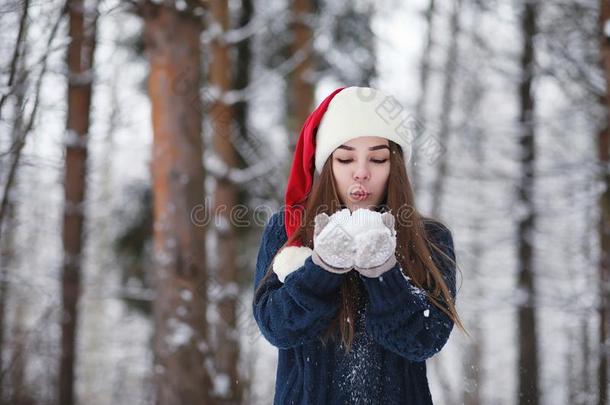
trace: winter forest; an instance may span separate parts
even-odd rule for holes
[[[610,328],[610,0],[449,0],[335,0],[0,0],[0,404],[164,404],[271,404],[273,399],[278,352],[261,334],[252,314],[253,280],[262,231],[270,216],[281,207],[297,137],[306,118],[327,93],[340,86],[371,86],[392,93],[418,125],[409,173],[420,211],[443,221],[452,231],[459,271],[456,307],[470,336],[455,328],[443,350],[427,361],[430,389],[436,404],[609,405]]]

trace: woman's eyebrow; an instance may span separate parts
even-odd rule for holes
[[[368,149],[372,151],[381,149],[386,148],[389,150],[390,150],[389,146],[384,144],[380,145],[379,145],[371,147]]]
[[[384,144],[380,145],[377,145],[372,147],[368,147],[370,148],[368,149],[372,151],[381,149],[386,148],[389,150],[390,150],[389,146]],[[352,151],[356,148],[345,145],[341,145],[337,148],[339,148]]]

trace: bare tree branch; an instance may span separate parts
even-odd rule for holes
[[[20,20],[18,33],[10,65],[9,77],[7,85],[8,91],[0,96],[0,120],[2,117],[2,107],[7,99],[13,92],[13,84],[16,72],[17,62],[20,56],[27,19],[28,13],[29,4],[29,0],[25,0],[23,4],[23,8]]]
[[[26,138],[32,127],[37,113],[43,79],[46,73],[47,67],[47,58],[49,54],[49,50],[58,30],[61,21],[65,15],[66,10],[66,6],[64,5],[50,33],[44,59],[43,57],[42,69],[38,77],[35,88],[35,93],[32,111],[27,122],[21,130],[16,130],[19,135],[11,148],[13,152],[13,159],[11,163],[0,205],[0,240],[2,236],[2,225],[5,214],[11,188],[13,184],[17,169],[21,156],[21,152],[26,142]],[[24,101],[24,105],[27,103]]]

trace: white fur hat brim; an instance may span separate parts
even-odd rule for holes
[[[325,162],[337,147],[350,140],[362,136],[376,136],[385,138],[399,144],[403,151],[403,156],[406,166],[411,157],[411,146],[414,136],[414,120],[394,97],[388,95],[379,90],[367,87],[354,87],[346,87],[334,96],[320,122],[316,136],[315,164],[316,172],[320,173]]]
[[[282,249],[275,257],[273,263],[273,270],[279,279],[283,284],[286,277],[293,272],[297,270],[304,265],[306,259],[312,255],[313,251],[309,247],[303,246],[289,246]]]

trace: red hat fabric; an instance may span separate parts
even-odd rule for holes
[[[322,101],[318,107],[308,116],[300,132],[295,150],[287,185],[285,196],[285,227],[288,238],[300,227],[304,208],[304,203],[311,189],[313,181],[315,166],[315,159],[316,131],[331,101],[335,95],[346,87],[340,87],[334,91]],[[302,241],[297,240],[292,243],[293,246],[302,246]]]

